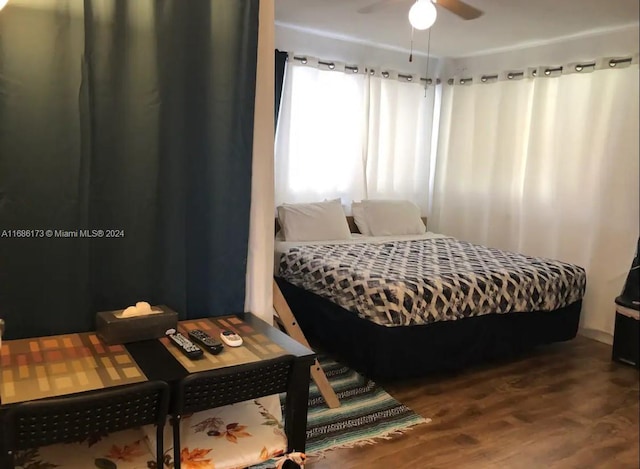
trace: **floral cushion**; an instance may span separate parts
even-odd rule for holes
[[[283,455],[288,447],[283,427],[279,396],[269,396],[261,399],[247,401],[184,416],[180,421],[181,439],[181,468],[186,469],[221,469],[242,468]],[[80,443],[52,445],[35,449],[15,452],[16,469],[52,469],[56,468],[71,469],[157,469],[155,458],[156,444],[156,428],[152,425],[141,428],[94,437]],[[167,422],[164,435],[164,468],[174,468],[172,426]]]
[[[89,469],[93,468],[106,469],[156,469],[155,453],[150,450],[149,443],[142,428],[113,433],[108,435],[92,437],[81,443],[51,445],[35,449],[17,451],[14,458],[16,468],[23,469],[52,469],[56,468],[71,469]]]
[[[180,456],[182,469],[221,469],[242,468],[265,461],[284,454],[287,448],[287,441],[284,431],[279,397],[275,395],[255,400],[251,400],[183,416],[180,422],[180,438],[181,447]],[[169,467],[173,467],[173,442],[171,424],[165,426],[165,464]],[[152,425],[144,428],[150,440],[152,451],[155,451],[155,429]]]

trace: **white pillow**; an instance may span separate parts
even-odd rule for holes
[[[426,228],[420,216],[420,211],[419,207],[410,201],[402,200],[364,200],[361,202],[366,223],[371,235],[376,236],[401,235],[423,234],[426,232]]]
[[[330,201],[302,204],[283,204],[277,208],[279,222],[286,241],[308,241],[331,240],[350,239],[351,235],[343,208],[339,198]]]
[[[367,223],[364,212],[364,209],[361,202],[352,202],[352,214],[355,223],[359,230],[362,235],[371,236],[371,232]]]

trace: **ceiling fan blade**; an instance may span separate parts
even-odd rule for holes
[[[436,4],[441,6],[465,20],[471,20],[479,17],[483,15],[483,12],[460,0],[434,0]]]
[[[358,13],[363,14],[369,14],[384,8],[395,3],[401,2],[407,0],[379,0],[367,6],[361,8],[357,10]]]

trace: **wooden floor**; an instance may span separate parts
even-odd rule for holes
[[[610,362],[611,347],[585,338],[580,337],[570,342],[546,346],[519,360],[477,368],[458,374],[383,385],[388,392],[420,414],[433,419],[431,423],[415,427],[404,435],[369,446],[329,451],[324,459],[306,464],[309,469],[387,468],[393,469],[410,468],[515,468],[519,469],[556,468],[638,468],[639,407],[638,403],[639,383],[636,368]]]

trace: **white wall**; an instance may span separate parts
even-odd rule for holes
[[[260,0],[257,67],[254,119],[251,202],[249,239],[246,282],[245,311],[249,311],[271,325],[273,316],[272,284],[273,280],[274,224],[273,208],[274,203],[274,106],[275,67],[274,54],[274,0]]]
[[[489,52],[471,57],[452,58],[443,62],[443,79],[453,76],[466,76],[521,69],[538,66],[554,66],[572,62],[587,61],[602,57],[628,56],[638,52],[640,33],[639,24],[614,30],[587,33],[583,35],[549,41],[525,48]]]
[[[425,76],[426,70],[426,56],[413,53],[413,62],[409,63],[409,42],[407,42],[407,50],[395,49],[361,41],[349,40],[345,38],[327,36],[276,22],[275,41],[276,48],[282,51],[293,52],[298,55],[307,55],[323,59],[344,62],[348,64],[395,70],[401,72]],[[437,76],[442,61],[436,57],[432,57],[429,64],[429,77]]]

